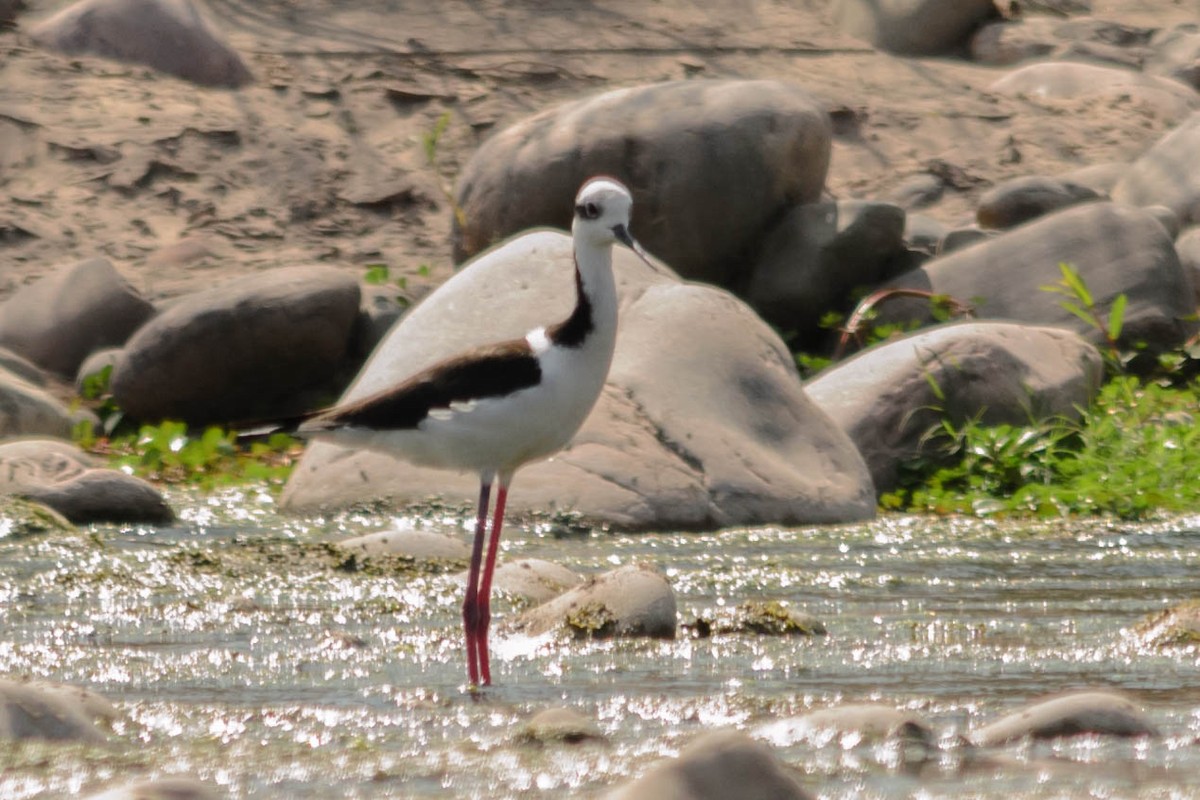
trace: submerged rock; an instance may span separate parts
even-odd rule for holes
[[[1200,645],[1200,601],[1191,601],[1177,605],[1147,619],[1136,626],[1135,632],[1140,641],[1158,647],[1191,646]]]
[[[676,631],[676,603],[674,593],[666,579],[660,573],[645,566],[630,565],[593,577],[583,584],[548,602],[524,613],[515,622],[516,627],[532,635],[537,635],[561,628],[569,630],[578,638],[640,637],[674,638]]]
[[[814,711],[798,717],[770,722],[757,727],[753,734],[758,738],[766,740],[777,746],[790,746],[803,741],[817,747],[832,742],[838,745],[869,743],[890,739],[898,739],[932,747],[936,737],[931,725],[916,714],[881,704],[865,703],[841,705]]]
[[[807,800],[809,796],[789,773],[783,762],[765,745],[737,731],[717,731],[700,735],[681,751],[678,757],[655,765],[639,778],[605,795],[605,800],[730,800]]]
[[[117,711],[106,699],[95,693],[79,687],[43,682],[22,682],[0,678],[0,740],[36,739],[65,740],[98,743],[106,740],[106,735],[97,727],[96,722],[110,723],[117,718]]]
[[[1067,737],[1084,734],[1094,734],[1124,737],[1157,736],[1158,730],[1138,705],[1123,695],[1105,691],[1082,691],[1036,702],[975,731],[969,737],[972,743],[979,746],[994,746],[1025,738],[1044,739]]]
[[[98,794],[87,796],[86,800],[219,800],[227,795],[218,792],[216,788],[206,783],[187,778],[166,778],[153,780],[140,781],[116,787]]]
[[[362,535],[338,542],[337,547],[346,551],[367,556],[394,555],[405,556],[420,560],[467,560],[471,554],[469,545],[462,539],[429,531],[411,530],[388,530]]]
[[[561,707],[546,709],[537,713],[522,726],[518,735],[521,740],[545,744],[555,742],[570,744],[576,744],[587,741],[601,741],[606,738],[596,722],[571,708]]]

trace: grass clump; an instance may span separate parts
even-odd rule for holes
[[[1200,453],[1200,425],[1193,411],[1200,407],[1200,386],[1195,381],[1183,387],[1146,383],[1133,376],[1120,376],[1104,386],[1092,406],[1076,421],[1059,418],[1024,426],[985,426],[972,421],[958,428],[945,421],[930,440],[929,454],[906,466],[900,488],[880,498],[885,508],[934,513],[1031,514],[1044,517],[1077,514],[1110,514],[1123,518],[1143,518],[1157,511],[1182,511],[1200,508],[1200,483],[1194,480],[1195,453]]]
[[[84,420],[73,429],[73,441],[83,449],[108,461],[110,466],[155,482],[198,485],[203,488],[247,482],[263,482],[280,487],[288,477],[303,448],[303,443],[284,432],[241,442],[237,431],[213,425],[195,429],[184,422],[168,420],[155,424],[132,425],[114,401],[108,387],[111,366],[89,377],[83,387],[83,400],[89,403],[100,418],[99,428]]]

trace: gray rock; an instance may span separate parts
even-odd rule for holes
[[[939,242],[937,248],[937,255],[944,255],[970,246],[993,237],[988,232],[975,227],[965,227],[948,231]]]
[[[18,290],[0,308],[0,344],[25,357],[42,367],[68,377],[73,377],[82,361],[95,350],[123,344],[129,336],[153,314],[153,308],[117,271],[107,259],[95,258],[56,271],[41,279]]]
[[[785,765],[769,747],[737,731],[719,731],[702,734],[683,749],[678,757],[655,765],[639,778],[605,795],[606,800],[770,800],[805,800],[811,796],[804,791]]]
[[[1092,189],[1059,179],[1040,176],[1031,176],[1007,180],[990,189],[981,196],[977,208],[976,217],[981,228],[1008,229],[1055,211],[1084,202],[1099,199],[1099,195]]]
[[[5,370],[0,370],[0,439],[22,436],[48,436],[66,438],[70,436],[75,420],[72,411],[43,388],[33,385]]]
[[[106,737],[96,722],[111,723],[117,716],[116,711],[107,700],[88,690],[71,686],[41,682],[22,682],[0,678],[0,741],[28,739],[64,740],[97,743],[105,741]]]
[[[911,712],[880,704],[864,703],[842,705],[816,710],[798,717],[778,720],[758,726],[753,733],[755,737],[780,747],[787,747],[803,742],[815,746],[822,746],[831,742],[840,747],[852,737],[853,742],[868,744],[891,739],[900,739],[929,746],[934,744],[936,737],[928,721]]]
[[[38,387],[45,387],[47,382],[46,374],[41,369],[25,358],[5,348],[0,347],[0,369],[4,370],[15,375],[31,385]]]
[[[944,238],[951,230],[947,225],[931,217],[921,214],[908,214],[905,223],[904,239],[908,247],[921,252],[931,254],[937,253]]]
[[[666,579],[658,572],[642,565],[629,565],[590,578],[584,584],[522,614],[514,623],[517,628],[535,636],[554,630],[567,629],[577,638],[642,637],[661,638],[674,638],[676,631],[676,603],[674,593]]]
[[[146,324],[129,340],[111,376],[111,389],[116,401],[131,418],[144,420],[179,419],[194,423],[252,420],[302,411],[315,401],[301,394],[329,383],[345,355],[359,307],[359,286],[352,277],[331,267],[291,267],[266,271],[184,297]]]
[[[645,247],[684,276],[728,287],[738,279],[742,253],[754,244],[764,227],[790,205],[817,200],[823,187],[831,150],[831,122],[820,103],[798,86],[776,81],[687,80],[623,89],[555,107],[504,130],[484,143],[463,169],[455,195],[468,223],[454,230],[454,261],[460,262],[508,236],[539,224],[569,228],[572,199],[584,179],[596,174],[611,174],[626,184],[634,194],[633,234]]]
[[[1176,240],[1175,245],[1182,267],[1190,276],[1194,294],[1198,306],[1200,306],[1200,226],[1185,230]]]
[[[825,336],[817,324],[823,313],[852,304],[851,293],[856,289],[877,284],[895,274],[891,267],[898,255],[904,251],[905,211],[896,205],[875,202],[845,201],[806,204],[796,207],[768,232],[750,270],[749,282],[742,295],[753,308],[778,329],[794,334],[798,343],[809,346]]]
[[[1165,76],[1191,86],[1193,89],[1200,90],[1200,32],[1194,24],[1157,32],[1150,42],[1150,51],[1144,62],[1144,70],[1148,73]]]
[[[882,493],[895,487],[900,464],[926,451],[925,435],[947,417],[957,425],[976,417],[986,424],[1021,424],[1058,415],[1072,417],[1094,397],[1104,374],[1101,359],[1094,347],[1070,331],[1005,323],[960,322],[948,324],[874,347],[828,369],[806,385],[807,393],[851,436],[868,462],[877,490]]]
[[[575,744],[587,741],[600,741],[606,738],[595,721],[586,717],[573,709],[565,707],[543,709],[529,719],[521,728],[519,736],[522,740],[544,744],[556,742]]]
[[[551,461],[528,465],[518,473],[508,505],[512,515],[571,510],[588,522],[624,529],[696,529],[740,524],[865,519],[874,515],[874,497],[865,465],[851,442],[803,394],[792,358],[777,336],[740,301],[715,288],[681,283],[669,270],[652,271],[622,247],[613,252],[622,314],[613,367],[597,407],[567,449]],[[567,314],[571,305],[571,239],[561,233],[546,231],[519,237],[465,267],[408,314],[381,345],[344,397],[363,397],[468,346],[517,336]],[[435,494],[454,504],[475,504],[478,491],[477,477],[413,467],[387,455],[314,442],[296,467],[280,501],[286,509],[312,509],[386,498],[399,503],[423,501]]]
[[[18,15],[28,8],[23,0],[0,0],[0,29],[10,26],[14,23]]]
[[[252,76],[239,55],[223,42],[211,24],[192,0],[81,0],[35,26],[30,31],[32,38],[44,47],[69,55],[93,55],[144,65],[201,85],[234,88],[250,83]]]
[[[1132,347],[1143,341],[1152,353],[1174,347],[1186,339],[1195,326],[1188,319],[1193,310],[1190,278],[1182,270],[1170,236],[1154,217],[1143,210],[1100,201],[1066,209],[1014,229],[987,242],[935,259],[891,282],[887,286],[927,290],[974,303],[976,317],[1019,321],[1072,328],[1098,344],[1104,340],[1103,334],[1062,307],[1063,297],[1040,287],[1056,284],[1061,278],[1060,263],[1072,264],[1086,283],[1100,312],[1105,314],[1118,294],[1127,295],[1122,341]],[[880,323],[930,319],[928,302],[898,298],[878,305]]]
[[[1150,617],[1137,625],[1134,629],[1139,640],[1146,645],[1157,647],[1195,647],[1200,641],[1200,602],[1193,600],[1176,605]]]
[[[583,578],[564,566],[540,559],[526,558],[513,561],[501,562],[496,568],[493,578],[493,587],[508,594],[537,603],[543,603],[561,594],[583,582]]]
[[[84,800],[218,800],[229,795],[220,793],[217,789],[209,784],[188,778],[166,778],[154,780],[140,781],[119,786],[95,795],[90,795]]]
[[[1122,162],[1110,162],[1091,165],[1067,172],[1059,176],[1062,181],[1084,186],[1103,196],[1109,196],[1113,187],[1129,167],[1128,163]]]
[[[52,508],[74,523],[111,522],[166,524],[174,521],[175,515],[158,489],[146,481],[118,470],[104,469],[92,469],[60,482],[28,487],[22,492],[23,496]]]
[[[421,560],[464,560],[470,558],[471,551],[467,543],[462,539],[429,531],[411,530],[388,530],[364,535],[341,541],[337,545],[342,549],[367,556],[390,555],[399,555]]]
[[[1200,104],[1200,96],[1188,86],[1172,80],[1139,72],[1135,70],[1075,62],[1043,62],[1029,65],[1008,74],[991,84],[988,90],[1007,96],[1041,99],[1073,99],[1083,97],[1105,97],[1138,104],[1154,110],[1156,117],[1177,121],[1185,117]]]
[[[1142,57],[1154,30],[1089,17],[1069,20],[1030,15],[1017,20],[989,23],[980,28],[970,40],[970,54],[974,61],[993,66],[1004,66],[1035,58],[1055,59],[1082,56],[1095,60],[1100,59],[1131,66]]]
[[[1067,737],[1084,734],[1094,734],[1124,737],[1158,736],[1158,730],[1138,705],[1123,695],[1106,691],[1081,691],[1037,702],[1004,717],[971,733],[969,739],[976,746],[996,746],[1024,738],[1045,739]]]
[[[1113,188],[1112,197],[1114,201],[1140,206],[1162,205],[1170,208],[1184,225],[1200,223],[1200,171],[1194,169],[1196,154],[1200,149],[1200,112],[1196,112],[1147,151],[1133,163]]]
[[[61,514],[48,506],[22,498],[9,495],[0,495],[0,539],[6,536],[15,538],[48,534],[65,534],[75,530],[74,526]]]
[[[880,49],[904,55],[933,55],[946,53],[964,46],[972,32],[980,25],[998,14],[993,0],[834,0],[832,7],[835,21],[843,31],[870,42]]]
[[[75,523],[103,521],[165,523],[174,520],[173,513],[158,490],[147,482],[116,470],[98,469],[96,460],[69,442],[57,439],[31,438],[0,443],[0,496],[15,495],[25,497],[49,507]]]

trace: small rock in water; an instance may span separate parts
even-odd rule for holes
[[[118,716],[115,708],[103,697],[83,688],[66,685],[41,682],[22,682],[0,678],[0,740],[30,739],[67,740],[97,743],[106,739],[96,722],[110,723]]]
[[[603,740],[605,736],[595,721],[584,716],[574,709],[566,707],[546,709],[537,713],[524,724],[519,735],[522,740],[540,743],[561,742],[573,744],[591,740]]]
[[[8,496],[0,499],[0,539],[8,536],[19,537],[52,533],[64,533],[72,531],[74,527],[67,518],[51,507],[24,498]]]
[[[499,564],[495,570],[493,584],[494,588],[536,603],[548,601],[582,582],[582,578],[571,570],[558,564],[540,559],[528,558]]]
[[[405,556],[420,560],[464,560],[470,558],[471,548],[461,539],[429,531],[411,530],[390,530],[363,535],[342,541],[337,544],[339,548],[369,557],[382,555]]]
[[[1139,706],[1125,696],[1108,691],[1081,691],[1037,702],[973,732],[969,738],[972,743],[979,746],[996,746],[1024,738],[1047,739],[1092,734],[1126,737],[1157,736],[1158,731]]]
[[[218,800],[224,796],[209,784],[186,778],[166,778],[157,780],[141,781],[124,785],[93,795],[89,795],[85,800]]]
[[[1193,600],[1177,605],[1149,618],[1138,625],[1134,630],[1141,641],[1149,645],[1159,647],[1192,646],[1200,644],[1200,601]]]
[[[118,522],[164,524],[173,522],[175,515],[160,492],[153,485],[142,479],[112,469],[91,469],[66,481],[29,488],[23,492],[26,497],[56,510],[75,523],[104,522]]]
[[[840,746],[848,743],[847,737],[853,737],[856,743],[870,743],[894,738],[931,747],[935,739],[933,730],[927,721],[912,713],[881,704],[847,704],[814,711],[799,717],[767,723],[756,728],[753,735],[779,746],[790,746],[800,742],[807,742],[817,747],[832,742]]]
[[[655,570],[639,565],[629,565],[600,575],[554,599],[523,614],[517,621],[517,626],[534,636],[565,626],[579,638],[637,637],[674,638],[676,629],[676,603],[674,593],[665,578]]]
[[[700,735],[675,758],[656,765],[639,778],[604,796],[608,800],[734,800],[806,800],[809,796],[788,772],[787,768],[768,746],[736,731],[717,731]]]

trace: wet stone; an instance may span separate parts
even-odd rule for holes
[[[518,735],[518,739],[522,741],[544,744],[555,742],[570,744],[604,740],[605,736],[596,722],[571,708],[564,707],[546,709],[537,713],[526,722]]]
[[[1158,730],[1138,705],[1128,698],[1116,693],[1104,691],[1085,691],[1060,696],[1034,703],[975,731],[970,736],[970,741],[979,746],[995,746],[1022,739],[1049,739],[1091,734],[1125,737],[1158,736]]]

